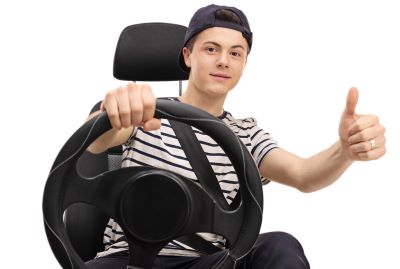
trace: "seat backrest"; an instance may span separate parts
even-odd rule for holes
[[[180,81],[188,79],[188,74],[181,69],[178,64],[178,58],[184,39],[186,31],[186,27],[181,25],[166,23],[145,23],[143,24],[137,24],[126,27],[122,32],[119,38],[115,54],[113,71],[114,77],[121,80],[136,81]],[[64,217],[67,232],[69,236],[70,240],[76,251],[85,262],[95,257],[96,253],[103,250],[103,234],[109,217],[100,210],[93,206],[81,203],[77,203],[70,206],[66,211]],[[81,157],[78,164],[78,169],[82,175],[89,177],[120,167],[122,150],[121,147],[115,147],[104,153],[96,155],[86,151]],[[92,111],[98,110],[100,106],[100,102],[93,107]]]

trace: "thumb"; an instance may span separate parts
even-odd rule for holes
[[[144,123],[143,127],[145,131],[148,131],[157,130],[161,128],[161,120],[156,118],[152,118]]]
[[[353,87],[349,90],[346,102],[346,107],[344,113],[348,115],[354,115],[355,113],[356,106],[358,102],[359,97],[359,93],[357,88]]]

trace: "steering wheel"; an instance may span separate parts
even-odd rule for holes
[[[124,232],[129,246],[130,255],[128,268],[151,268],[154,258],[165,244],[182,235],[198,232],[208,232],[224,236],[227,241],[227,250],[221,259],[213,268],[224,269],[233,268],[235,262],[249,252],[257,239],[261,225],[263,199],[260,175],[252,157],[240,139],[220,120],[201,110],[180,102],[157,99],[155,117],[179,121],[194,126],[212,137],[222,148],[230,159],[238,177],[240,188],[240,203],[234,208],[225,209],[212,196],[191,180],[173,172],[149,166],[128,167],[106,172],[91,178],[82,177],[77,170],[77,162],[80,156],[93,141],[112,127],[105,111],[87,122],[73,134],[60,151],[51,169],[45,187],[43,198],[43,211],[46,234],[53,252],[63,268],[86,269],[85,265],[71,245],[63,221],[63,213],[72,203],[81,202],[94,205],[103,210],[120,225]]]

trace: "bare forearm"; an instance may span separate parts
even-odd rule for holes
[[[327,149],[311,157],[304,160],[301,166],[300,176],[301,178],[300,182],[301,182],[300,190],[306,192],[312,192],[321,189],[330,185],[335,182],[352,163],[353,162],[346,154],[342,149],[340,142],[338,141]]]

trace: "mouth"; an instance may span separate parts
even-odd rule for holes
[[[231,77],[225,74],[221,73],[211,73],[210,75],[215,78],[223,80],[228,79],[232,78]]]

